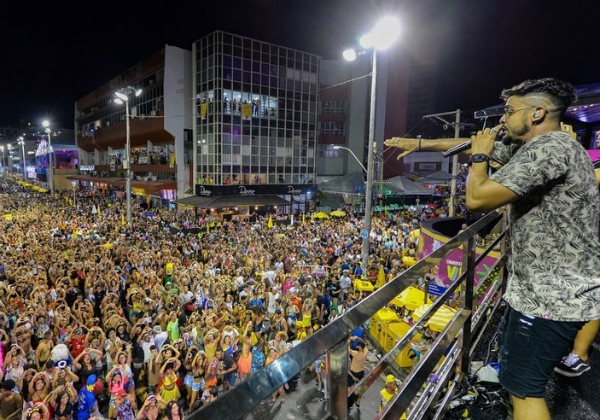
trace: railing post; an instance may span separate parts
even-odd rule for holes
[[[348,410],[347,402],[348,398],[347,382],[348,374],[348,345],[347,338],[334,346],[327,354],[327,364],[329,368],[327,383],[329,396],[328,405],[328,410],[330,418],[338,420],[347,420]]]
[[[467,375],[469,370],[472,339],[472,320],[475,307],[474,298],[474,278],[475,272],[476,242],[476,235],[469,238],[468,242],[465,244],[464,253],[463,265],[466,265],[467,273],[466,281],[464,291],[464,305],[463,307],[471,312],[463,327],[462,341],[462,354],[461,369],[464,375]]]

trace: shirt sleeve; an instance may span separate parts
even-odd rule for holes
[[[554,181],[566,175],[569,169],[570,144],[556,132],[540,136],[523,146],[510,160],[507,164],[491,175],[490,179],[509,189],[519,196],[523,196],[537,188],[546,187]]]

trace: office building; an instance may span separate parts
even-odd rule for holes
[[[129,99],[132,184],[133,194],[143,197],[154,205],[165,205],[178,197],[182,197],[193,185],[191,164],[193,160],[192,134],[193,112],[191,62],[192,52],[179,48],[167,45],[75,102],[75,126],[78,147],[82,150],[79,159],[79,173],[68,178],[80,182],[80,188],[108,194],[114,190],[118,195],[123,195],[126,167],[122,164],[125,158],[126,130],[126,104],[115,104],[115,92],[130,86],[141,91],[141,95]]]

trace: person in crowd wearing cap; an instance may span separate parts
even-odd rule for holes
[[[296,341],[304,341],[308,336],[304,325],[302,321],[300,321],[302,320],[296,321]]]
[[[160,325],[156,325],[153,327],[154,335],[154,344],[155,344],[158,351],[160,351],[165,342],[168,340],[168,334],[166,331],[162,331],[162,329]]]
[[[85,385],[81,389],[78,394],[78,402],[75,415],[76,420],[86,420],[90,419],[95,410],[96,399],[93,391],[94,389],[97,378],[96,375],[90,375],[87,380]]]
[[[388,374],[385,379],[386,383],[384,388],[380,392],[381,402],[377,412],[382,412],[385,406],[392,398],[397,392],[397,384],[396,379],[394,375]]]
[[[351,358],[348,375],[348,393],[350,394],[351,390],[364,376],[364,367],[368,354],[368,350],[365,341],[356,336],[351,336],[348,342],[349,347],[348,351]],[[361,396],[354,393],[348,396],[348,407],[350,408],[355,404],[358,409],[360,405]],[[352,347],[354,343],[358,349],[354,350]]]
[[[136,407],[135,397],[131,396],[123,390],[117,392],[115,404],[116,408],[116,420],[134,420],[135,418],[134,410]]]
[[[14,392],[16,387],[15,381],[11,379],[5,379],[2,384],[2,388],[0,392],[0,418],[3,420],[19,420],[23,407],[23,400],[21,396],[18,392]]]

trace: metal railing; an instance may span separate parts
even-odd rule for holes
[[[327,382],[329,390],[326,419],[348,419],[348,390],[347,386],[348,364],[348,341],[350,332],[370,319],[408,286],[415,283],[455,249],[463,247],[463,273],[431,306],[389,352],[381,357],[370,372],[350,391],[362,395],[391,364],[442,305],[461,287],[464,300],[462,305],[443,331],[437,335],[428,350],[402,383],[399,390],[378,415],[382,419],[399,419],[404,412],[408,419],[442,418],[455,393],[456,387],[467,372],[475,348],[500,302],[502,281],[498,281],[488,286],[477,303],[474,298],[476,290],[474,283],[475,268],[491,250],[500,248],[501,256],[491,269],[502,268],[505,263],[503,239],[505,235],[504,220],[499,212],[494,211],[488,214],[350,309],[334,321],[318,331],[248,379],[240,383],[213,402],[187,416],[187,420],[214,419],[240,419],[326,352],[329,368]],[[488,245],[480,256],[476,259],[476,236],[484,229],[502,223],[502,232]],[[435,371],[436,375],[433,381],[430,375]],[[479,287],[486,283],[482,277]]]

